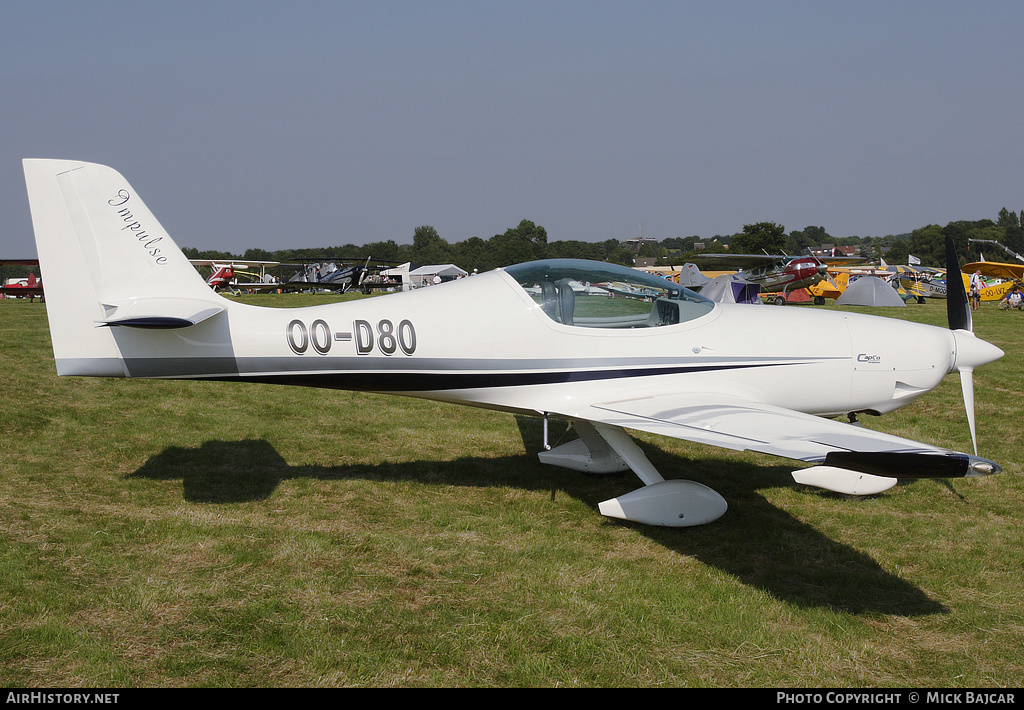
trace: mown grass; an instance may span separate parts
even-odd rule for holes
[[[1018,686],[1024,674],[1024,601],[1020,419],[1022,314],[1000,312],[987,303],[975,319],[977,333],[1006,350],[1008,356],[976,373],[980,452],[1004,465],[1004,474],[983,479],[911,482],[863,500],[794,485],[789,462],[764,456],[730,453],[654,436],[637,437],[665,475],[703,481],[727,497],[731,509],[718,523],[694,529],[666,530],[612,521],[597,514],[597,502],[639,486],[634,476],[592,477],[539,464],[540,424],[482,410],[354,393],[233,384],[56,378],[42,304],[0,301],[0,686],[587,686],[974,687]],[[971,446],[954,375],[934,393],[867,426],[967,450]],[[886,315],[943,324],[945,306],[940,302],[885,310]],[[253,302],[287,306],[332,296],[246,297]]]

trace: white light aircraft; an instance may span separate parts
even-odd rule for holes
[[[266,308],[233,302],[212,292],[121,174],[103,166],[72,161],[26,160],[24,166],[39,259],[47,280],[47,309],[58,375],[221,380],[359,390],[412,396],[542,417],[546,425],[542,462],[595,473],[633,470],[645,486],[599,505],[602,514],[646,524],[684,527],[711,522],[727,511],[725,499],[699,482],[663,478],[625,430],[639,430],[735,450],[752,450],[813,464],[793,472],[798,482],[858,496],[891,488],[899,478],[976,476],[999,472],[1000,466],[976,455],[972,370],[1002,356],[1002,351],[973,335],[966,295],[949,299],[950,329],[857,314],[715,303],[664,279],[605,263],[569,260],[522,263],[442,285],[384,297],[293,309]],[[974,453],[966,454],[885,434],[836,419],[892,411],[932,390],[953,370],[960,372]],[[645,298],[575,294],[572,283],[630,285]],[[580,438],[552,449],[547,444],[548,417],[571,421]],[[957,272],[952,243],[946,250]]]

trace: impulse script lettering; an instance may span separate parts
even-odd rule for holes
[[[128,230],[154,260],[157,265],[163,265],[167,263],[167,257],[162,254],[162,250],[157,244],[162,241],[163,237],[151,235],[135,217],[129,208],[125,206],[132,196],[126,189],[120,189],[116,197],[107,201],[111,207],[117,208],[117,214],[125,224],[121,231]]]

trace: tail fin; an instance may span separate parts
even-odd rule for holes
[[[168,328],[188,326],[209,318],[224,309],[223,300],[214,294],[121,174],[105,166],[71,161],[24,160],[24,169],[40,266],[45,281],[47,310],[57,370],[60,375],[128,376],[114,330],[122,327],[145,328]]]

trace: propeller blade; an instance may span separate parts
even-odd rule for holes
[[[973,326],[970,304],[964,286],[958,259],[952,238],[947,234],[945,242],[946,277],[947,295],[947,317],[949,328],[954,331],[965,331],[972,334]],[[973,381],[973,362],[970,366],[962,361],[956,364],[960,377],[964,405],[975,454],[977,456],[977,449]],[[959,340],[954,332],[954,343]]]
[[[945,244],[947,297],[947,316],[955,346],[954,368],[959,372],[965,409],[975,454],[977,456],[977,445],[973,380],[974,368],[998,359],[1004,354],[1002,350],[974,336],[973,330],[971,310],[952,238],[947,235]]]
[[[972,318],[970,305],[964,285],[958,259],[952,238],[947,235],[945,249],[947,302],[947,316],[949,328],[953,330],[961,330],[972,331]]]
[[[973,368],[961,368],[959,372],[965,408],[975,456],[979,455],[977,445],[974,398],[973,383]]]
[[[947,317],[949,328],[954,331],[960,330],[969,333],[974,332],[970,305],[964,286],[958,259],[952,237],[946,234],[945,247],[947,302]],[[973,381],[973,367],[958,364],[963,400],[975,455],[977,455],[977,447]],[[953,339],[956,343],[956,333]]]
[[[959,372],[965,407],[972,440],[977,455],[973,382],[973,372],[975,368],[994,361],[1005,355],[1001,349],[977,337],[973,333],[963,330],[954,330],[952,334],[955,350],[955,355],[953,367]]]

